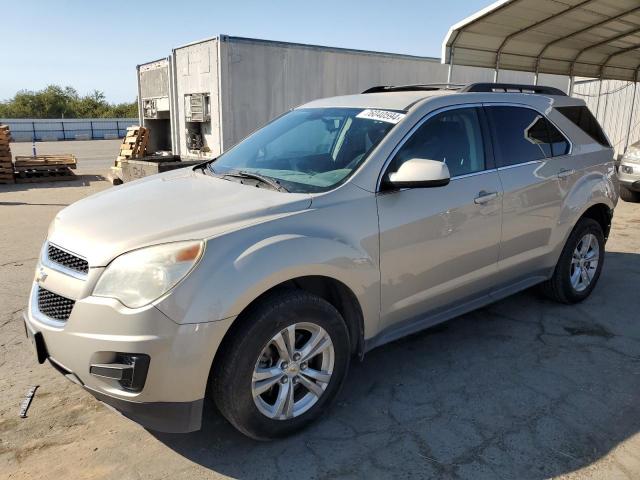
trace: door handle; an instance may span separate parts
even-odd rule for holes
[[[558,178],[565,178],[570,176],[574,174],[576,170],[572,169],[561,169],[557,175]]]
[[[479,192],[478,196],[474,199],[474,203],[477,204],[484,204],[488,202],[497,198],[499,193],[495,192],[487,192],[483,190]]]

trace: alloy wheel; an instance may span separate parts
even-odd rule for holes
[[[600,254],[600,247],[596,236],[591,233],[586,233],[578,243],[573,253],[571,262],[570,273],[571,284],[576,292],[581,292],[588,288],[592,281],[596,273],[598,266]]]
[[[302,322],[291,325],[274,335],[261,352],[254,369],[251,388],[255,405],[262,414],[274,420],[286,420],[300,416],[318,402],[330,382],[335,362],[335,350],[329,334],[321,327],[312,323]]]

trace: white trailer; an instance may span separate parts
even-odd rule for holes
[[[175,48],[167,59],[138,67],[139,76],[141,122],[150,128],[154,146],[162,146],[185,159],[215,157],[270,120],[296,106],[317,98],[361,92],[373,86],[447,82],[450,70],[436,58],[422,57],[253,39],[222,35]],[[450,80],[453,84],[492,80],[492,69],[454,66]],[[505,71],[500,79],[505,82],[533,83],[532,73]],[[155,103],[166,108],[165,97],[148,96],[169,94],[169,110],[155,109],[163,114],[151,117],[153,110],[143,108],[151,98],[163,98]],[[567,78],[550,76],[539,81],[567,90]],[[165,88],[165,71],[171,79]]]
[[[173,77],[172,58],[168,57],[137,66],[138,90],[138,109],[141,124],[149,129],[153,133],[150,137],[147,148],[148,152],[165,151],[174,151],[174,141],[175,127],[172,123],[176,117],[173,113],[173,104],[175,96],[173,90]]]

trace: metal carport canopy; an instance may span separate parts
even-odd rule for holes
[[[451,65],[464,65],[493,68],[497,72],[501,69],[563,75],[633,81],[637,80],[640,63],[640,0],[500,0],[451,27],[443,43],[442,61]]]

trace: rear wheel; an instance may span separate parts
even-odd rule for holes
[[[621,185],[620,188],[620,198],[625,201],[628,202],[633,202],[635,203],[640,202],[640,192],[637,192],[629,189]]]
[[[556,301],[569,304],[580,302],[587,298],[595,287],[600,275],[604,259],[604,235],[600,224],[591,218],[582,218],[578,222],[568,239],[558,261],[552,278],[542,284],[542,289],[545,294]]]
[[[347,373],[350,357],[350,346],[348,330],[339,312],[330,304],[321,298],[303,291],[289,291],[271,297],[257,305],[244,317],[223,349],[221,358],[216,360],[211,381],[214,400],[223,416],[240,431],[255,439],[272,439],[290,434],[302,428],[315,419],[337,394]]]

